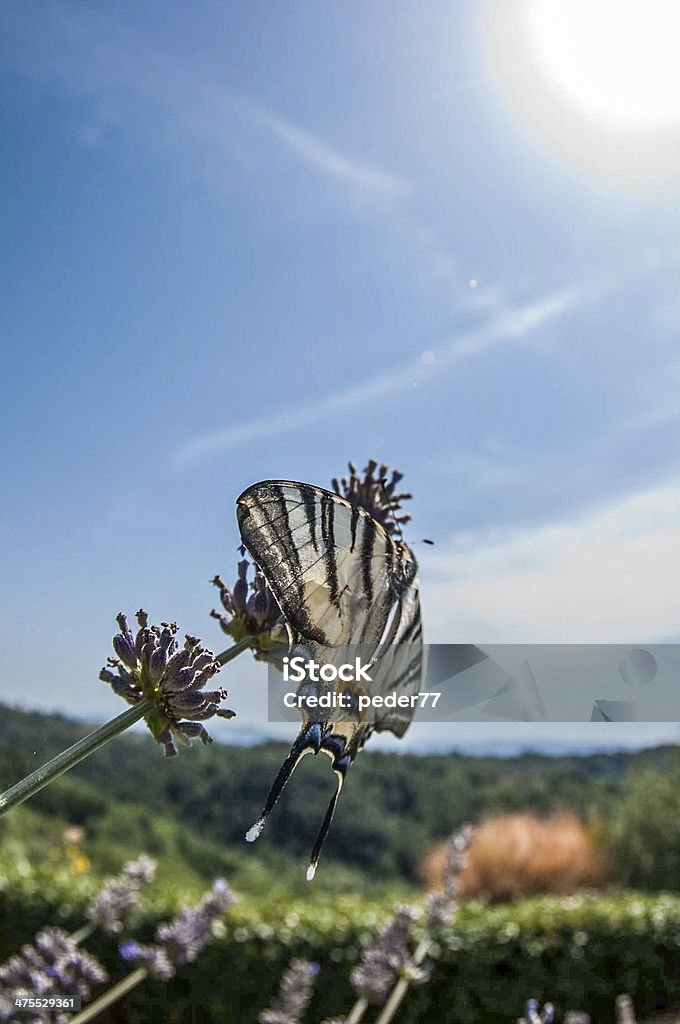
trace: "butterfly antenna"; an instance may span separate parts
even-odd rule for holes
[[[292,774],[302,758],[309,752],[317,753],[320,747],[322,735],[320,724],[312,723],[303,728],[294,742],[271,787],[261,814],[258,819],[247,832],[245,837],[247,842],[254,842],[260,835],[271,812]]]
[[[306,879],[310,881],[314,878],[317,868],[321,849],[325,840],[332,822],[338,800],[343,787],[346,772],[346,768],[339,770],[334,770],[338,780],[336,791],[330,802],[321,826],[315,840],[311,854],[309,864],[306,875]]]

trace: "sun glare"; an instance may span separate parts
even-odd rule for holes
[[[637,128],[655,127],[680,119],[680,0],[535,0],[527,10],[529,42],[547,73],[569,98],[596,117]]]
[[[612,186],[655,192],[660,188],[680,188],[680,0],[487,0],[485,26],[490,71],[500,95],[519,123],[565,160]]]

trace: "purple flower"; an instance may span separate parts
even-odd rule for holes
[[[364,950],[360,963],[352,970],[351,983],[358,994],[374,1002],[381,1003],[386,999],[398,977],[406,977],[411,984],[422,984],[429,980],[430,970],[415,963],[410,948],[412,928],[416,914],[412,908],[406,906],[396,907],[394,915],[379,932],[373,945]]]
[[[212,609],[210,615],[219,621],[222,630],[237,643],[247,637],[252,639],[251,647],[257,660],[268,660],[271,649],[288,643],[284,625],[284,617],[262,573],[257,568],[252,582],[248,580],[249,562],[244,556],[238,565],[238,577],[233,587],[228,587],[220,576],[216,575],[211,582],[219,589],[223,612]]]
[[[319,972],[319,965],[300,959],[295,959],[289,965],[282,976],[277,995],[274,999],[271,1007],[261,1011],[258,1018],[259,1024],[299,1024],[311,1000],[313,992],[314,979]]]
[[[16,998],[27,998],[32,995],[53,996],[68,994],[79,995],[84,999],[89,998],[92,986],[101,984],[107,980],[107,973],[98,960],[83,950],[61,929],[49,927],[42,930],[35,938],[33,946],[27,945],[0,967],[0,987],[10,1004],[7,1009],[0,1004],[0,1021],[7,1021],[13,1017],[14,1011],[11,1005]],[[43,1015],[38,1014],[33,1018],[37,1022],[48,1019],[54,1024],[54,1014]],[[56,1020],[69,1020],[68,1015],[59,1015]],[[22,1018],[23,1024],[27,1024],[27,1018]]]
[[[135,861],[131,861],[125,864],[119,876],[108,880],[87,911],[87,917],[107,933],[112,935],[121,932],[123,928],[123,916],[137,905],[141,888],[153,879],[157,863],[149,857],[141,856]]]
[[[546,1002],[540,1011],[537,999],[529,999],[526,1004],[526,1018],[522,1018],[525,1024],[553,1024],[554,1018],[554,1006],[551,1002]]]
[[[151,977],[163,981],[169,981],[175,974],[175,968],[167,953],[162,947],[154,945],[144,945],[133,939],[119,946],[119,951],[123,960],[138,967],[145,967]]]
[[[370,460],[363,471],[364,477],[360,477],[355,466],[350,461],[349,466],[350,475],[339,480],[333,478],[332,485],[336,493],[344,497],[353,504],[359,505],[381,524],[389,534],[400,534],[401,524],[408,522],[411,518],[408,514],[397,516],[403,501],[411,499],[412,495],[406,492],[397,492],[396,487],[404,475],[394,469],[388,481],[389,468],[384,464],[379,464],[374,460]]]
[[[447,854],[447,862],[444,872],[444,882],[443,889],[432,894],[428,899],[428,911],[431,922],[446,925],[450,924],[457,909],[460,890],[460,877],[466,865],[468,851],[474,837],[475,829],[473,825],[465,822],[449,839]]]
[[[206,744],[211,742],[211,738],[201,722],[213,717],[232,718],[235,712],[218,706],[228,696],[224,688],[210,691],[203,689],[208,680],[219,671],[220,666],[211,652],[201,646],[197,638],[186,635],[184,645],[180,648],[176,636],[179,627],[174,623],[163,623],[159,626],[149,626],[147,613],[141,609],[137,613],[138,631],[134,636],[123,613],[116,616],[120,632],[113,637],[113,646],[117,657],[108,659],[108,665],[100,673],[100,679],[110,684],[114,692],[133,705],[149,698],[155,705],[144,718],[155,739],[162,745],[168,757],[177,753],[173,737],[186,744],[196,737]]]
[[[636,1024],[636,1018],[633,1003],[630,996],[626,994],[621,994],[616,998],[615,1007],[617,1024]]]
[[[196,960],[210,939],[213,923],[222,916],[235,900],[233,892],[224,880],[217,879],[212,888],[195,907],[183,909],[173,921],[159,925],[155,934],[155,943],[151,945],[142,945],[134,941],[123,943],[119,948],[121,956],[128,962],[147,967],[151,975],[165,981],[173,976],[177,967]]]

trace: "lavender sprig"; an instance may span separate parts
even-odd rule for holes
[[[150,976],[161,981],[169,981],[174,975],[178,967],[196,960],[210,939],[215,921],[220,918],[237,898],[224,880],[217,878],[212,888],[195,907],[183,909],[173,921],[159,925],[155,934],[155,943],[143,944],[133,940],[128,940],[119,946],[120,955],[125,962],[135,966],[134,970],[77,1015],[69,1020],[69,1024],[84,1024],[96,1018],[106,1009]]]
[[[621,994],[616,998],[615,1005],[615,1011],[617,1024],[636,1024],[636,1018],[634,1006],[631,997],[627,994]]]
[[[109,976],[96,958],[79,948],[72,938],[59,928],[47,927],[37,934],[33,945],[25,945],[19,952],[0,967],[0,986],[5,990],[4,995],[9,997],[10,1008],[6,1009],[0,1004],[0,1021],[8,1021],[13,1017],[14,1011],[11,1005],[16,998],[29,998],[36,995],[47,997],[67,994],[80,995],[84,1000],[90,996],[92,986],[102,984]],[[52,1024],[66,1024],[71,1019],[69,1014],[36,1013],[29,1018],[21,1017],[25,1024],[41,1024],[49,1019]]]
[[[431,922],[445,926],[450,925],[457,910],[460,893],[460,877],[466,866],[469,849],[475,834],[475,827],[469,823],[465,823],[452,835],[448,842],[447,857],[443,879],[443,888],[429,895],[428,902],[428,910]]]
[[[388,480],[389,467],[370,459],[361,477],[353,463],[349,463],[349,476],[338,481],[335,477],[332,482],[333,489],[352,503],[362,507],[391,534],[400,534],[401,525],[409,521],[411,517],[407,514],[398,516],[402,502],[411,499],[412,495],[407,492],[399,492],[395,489],[404,475],[398,471],[393,470]]]
[[[550,1002],[545,1002],[541,1008],[536,999],[529,999],[526,1004],[525,1016],[518,1019],[517,1024],[554,1024],[555,1018],[555,1006]],[[563,1024],[591,1024],[589,1015],[581,1011],[569,1010],[564,1014]],[[618,997],[616,1004],[618,1024],[623,1024],[619,1017],[619,1000],[626,997]],[[634,1021],[626,1021],[625,1024],[634,1024]]]
[[[365,951],[358,966],[352,971],[351,980],[358,997],[343,1024],[360,1024],[371,1001],[384,1004],[375,1024],[387,1024],[393,1019],[411,984],[424,984],[431,977],[431,967],[423,965],[433,945],[427,930],[411,955],[410,948],[412,926],[416,918],[416,911],[410,907],[398,907],[394,916],[379,933],[374,944]],[[460,876],[465,866],[468,850],[474,835],[474,826],[465,824],[450,838],[443,890],[431,895],[427,904],[427,922],[428,926],[450,924],[457,909],[460,890]]]
[[[144,718],[156,739],[164,746],[166,754],[176,754],[173,736],[188,744],[196,736],[206,744],[212,740],[199,720],[217,715],[229,719],[235,713],[217,706],[226,695],[224,690],[195,693],[214,670],[201,667],[200,657],[208,657],[215,671],[246,649],[246,644],[236,644],[216,658],[202,649],[195,639],[187,636],[185,647],[189,646],[188,673],[168,676],[165,692],[158,684],[159,680],[152,676],[148,691],[141,678],[143,662],[138,662],[139,681],[135,677],[135,673],[121,658],[111,659],[101,676],[133,706],[60,753],[12,786],[0,795],[0,816],[28,799],[138,721]],[[131,631],[120,623],[124,616],[119,616],[121,632],[115,642],[119,651],[129,658]],[[150,645],[158,648],[153,671],[157,671],[162,649],[158,627],[151,627]],[[110,670],[120,666],[120,671],[115,673]],[[178,714],[187,720],[177,720]]]
[[[319,965],[300,959],[295,959],[289,965],[282,976],[277,995],[273,1001],[272,1006],[260,1012],[258,1018],[259,1024],[299,1024],[311,1000],[313,992],[314,980],[319,971]]]
[[[100,679],[110,684],[114,692],[133,705],[148,699],[154,704],[144,718],[154,738],[163,746],[166,756],[177,755],[174,737],[186,744],[197,736],[205,745],[213,741],[201,722],[212,717],[232,718],[235,712],[219,707],[227,695],[225,689],[205,690],[204,686],[221,668],[211,652],[203,647],[198,639],[187,634],[182,648],[176,638],[178,628],[175,623],[163,623],[159,626],[149,626],[147,613],[141,608],[136,615],[139,628],[135,636],[129,628],[126,617],[121,612],[117,617],[120,632],[113,636],[113,646],[117,657],[108,659],[108,665],[100,671]]]
[[[87,919],[110,935],[119,934],[123,929],[125,915],[138,904],[141,889],[153,879],[157,865],[153,859],[143,855],[136,860],[130,861],[123,866],[120,875],[107,881],[86,912]]]
[[[146,968],[151,975],[162,980],[167,980],[174,975],[177,967],[195,961],[205,947],[211,935],[214,921],[221,917],[234,902],[236,897],[225,881],[218,878],[212,888],[195,907],[183,909],[173,921],[159,925],[155,932],[155,944],[143,945],[133,940],[120,945],[120,954],[126,962]]]
[[[228,587],[220,576],[216,575],[211,582],[218,588],[223,611],[211,610],[211,616],[219,621],[221,629],[237,643],[246,643],[252,649],[257,660],[269,660],[272,649],[288,644],[284,618],[263,574],[256,568],[253,580],[248,579],[250,562],[243,556],[238,565],[238,577],[233,587]],[[241,553],[246,553],[242,546]]]
[[[406,906],[396,907],[394,916],[379,932],[374,944],[364,951],[360,962],[351,975],[351,983],[359,995],[373,1002],[382,1003],[389,994],[397,978],[406,977],[410,984],[421,984],[429,980],[430,972],[416,963],[410,949],[410,943],[413,925],[417,915],[413,908]]]
[[[546,1002],[540,1010],[538,1000],[532,998],[526,1001],[526,1018],[522,1018],[525,1024],[553,1024],[555,1013],[554,1005],[550,1002]]]

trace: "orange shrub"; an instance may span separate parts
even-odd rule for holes
[[[461,895],[465,897],[480,897],[495,902],[507,901],[521,896],[540,893],[566,895],[602,882],[605,874],[603,860],[584,825],[574,814],[560,813],[544,821],[530,813],[493,816],[478,827],[468,853],[466,866],[460,877]],[[441,844],[429,853],[421,865],[422,874],[431,889],[440,888],[447,862],[446,844]]]

